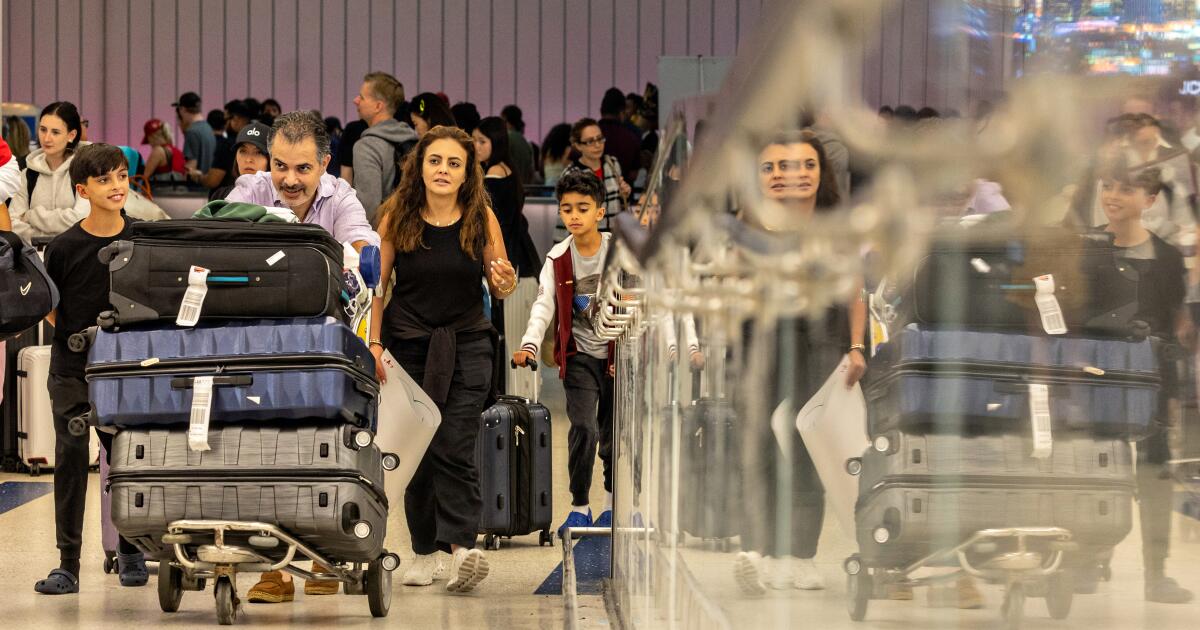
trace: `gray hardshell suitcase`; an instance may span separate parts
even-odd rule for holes
[[[384,491],[382,458],[379,449],[359,434],[366,432],[352,426],[254,426],[213,427],[208,434],[209,451],[197,452],[189,449],[186,429],[123,430],[115,437],[109,477],[112,521],[121,534],[157,556],[168,524],[179,519],[212,519],[274,523],[337,561],[372,561],[382,553],[386,529],[388,505]],[[281,556],[287,550],[282,546],[261,552]]]
[[[925,557],[934,551],[953,547],[978,530],[1007,527],[1062,527],[1072,532],[1072,540],[1086,547],[1103,549],[1117,545],[1129,533],[1132,523],[1133,475],[1129,443],[1117,440],[1064,439],[1055,441],[1051,455],[1043,459],[1031,457],[1032,439],[1010,435],[964,437],[949,435],[912,435],[893,432],[882,441],[878,436],[861,460],[860,492],[856,508],[857,536],[861,556],[868,566],[900,566]]]

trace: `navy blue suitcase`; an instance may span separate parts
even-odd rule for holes
[[[94,423],[100,426],[143,427],[154,425],[185,425],[189,423],[194,376],[214,376],[210,420],[213,424],[299,420],[346,422],[375,431],[379,390],[373,356],[351,329],[332,317],[310,319],[242,320],[184,328],[158,323],[138,330],[115,332],[98,331],[90,350],[87,374]]]
[[[1151,342],[1038,336],[957,330],[926,330],[910,324],[880,349],[872,361],[864,393],[867,400],[869,433],[874,436],[890,431],[972,433],[1031,431],[1030,384],[1040,384],[1048,386],[1050,416],[1054,430],[1083,431],[1094,435],[1138,439],[1154,431],[1160,383],[1157,359]]]

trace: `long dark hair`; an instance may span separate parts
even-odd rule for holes
[[[807,129],[803,130],[783,132],[770,139],[764,146],[781,145],[806,144],[813,148],[817,154],[820,173],[814,208],[818,211],[827,211],[837,206],[841,200],[841,196],[836,179],[835,173],[829,164],[825,151],[821,142],[813,131]]]
[[[571,130],[571,125],[566,123],[560,123],[551,128],[543,142],[543,156],[553,158],[557,160],[567,157],[571,148],[572,137]]]
[[[516,186],[517,210],[521,210],[523,206],[524,194],[523,185],[511,157],[511,152],[507,126],[503,118],[491,116],[481,120],[477,128],[480,133],[489,139],[492,150],[488,161],[482,165],[485,174],[492,166],[503,164],[507,167]]]
[[[409,116],[419,116],[428,122],[430,129],[437,126],[455,127],[457,123],[449,108],[443,100],[435,94],[427,92],[418,95],[410,102]]]
[[[53,115],[60,118],[66,124],[68,133],[72,130],[76,132],[75,138],[67,144],[65,153],[69,155],[73,153],[82,138],[82,120],[77,108],[73,103],[66,101],[58,101],[48,105],[39,113],[38,124],[46,115]]]
[[[450,139],[458,143],[466,151],[465,178],[458,192],[457,200],[463,211],[460,247],[474,260],[481,259],[488,236],[488,222],[489,198],[483,183],[483,171],[478,163],[472,138],[456,127],[440,125],[429,130],[404,160],[400,186],[383,202],[381,213],[383,217],[381,224],[397,251],[407,253],[415,251],[419,247],[426,247],[422,238],[426,226],[420,212],[427,206],[426,191],[423,176],[423,165],[428,147],[437,140]]]

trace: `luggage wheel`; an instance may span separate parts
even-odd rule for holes
[[[493,534],[486,534],[484,538],[484,548],[488,550],[500,550],[500,536]]]
[[[113,574],[117,573],[116,556],[115,552],[106,550],[104,553],[105,554],[105,558],[103,562],[103,570],[105,574]]]
[[[550,546],[553,542],[553,537],[550,530],[546,529],[541,531],[539,535],[539,546]]]

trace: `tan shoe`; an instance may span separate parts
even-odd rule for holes
[[[894,583],[887,585],[886,589],[887,599],[894,601],[911,601],[914,597],[912,586],[907,584]]]
[[[275,571],[262,574],[258,583],[250,589],[247,599],[252,603],[276,603],[289,602],[294,600],[295,589],[293,581],[284,582],[281,571]]]
[[[304,591],[305,595],[334,595],[338,593],[340,588],[340,582],[336,580],[310,580],[305,582]],[[327,573],[331,570],[326,566],[315,563],[313,565],[313,573]]]
[[[965,576],[958,578],[956,585],[931,586],[928,592],[928,606],[936,608],[980,609],[984,607],[984,601],[972,578]]]

